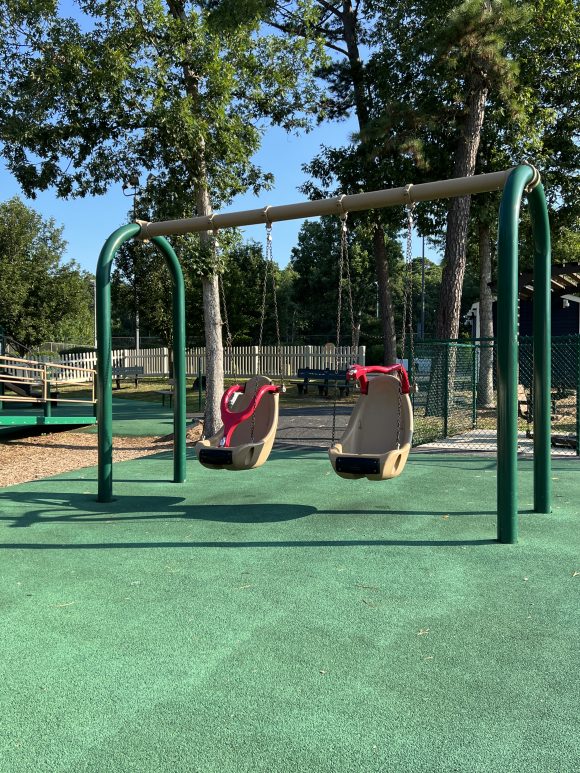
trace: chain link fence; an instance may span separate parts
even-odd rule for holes
[[[416,341],[415,346],[415,373],[418,390],[413,396],[414,410],[414,445],[427,449],[453,450],[495,453],[497,448],[496,375],[496,349],[494,340],[479,340],[470,342],[448,341]],[[552,452],[579,456],[580,411],[578,400],[580,388],[580,335],[552,338]],[[533,453],[533,339],[527,337],[520,340],[519,357],[518,410],[519,416],[519,452]]]

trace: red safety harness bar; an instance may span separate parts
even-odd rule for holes
[[[401,393],[405,394],[409,394],[410,390],[409,378],[406,370],[402,364],[396,364],[388,366],[362,366],[355,364],[348,369],[346,376],[347,380],[355,379],[359,381],[361,394],[368,394],[368,388],[369,380],[366,374],[389,374],[398,372],[401,384]]]
[[[223,438],[220,444],[223,447],[229,447],[232,435],[238,425],[250,418],[257,408],[261,400],[266,393],[275,393],[281,391],[281,387],[273,384],[267,384],[260,386],[250,403],[244,410],[237,412],[231,410],[229,404],[231,397],[236,393],[245,392],[245,387],[241,385],[234,385],[228,388],[224,393],[221,400],[221,416],[224,427],[224,433]]]

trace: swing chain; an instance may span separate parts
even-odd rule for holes
[[[223,279],[223,275],[220,270],[218,273],[218,283],[223,315],[223,320],[226,333],[226,350],[229,358],[231,361],[232,338],[228,316]],[[218,268],[219,252],[219,245],[220,247],[217,228],[213,232],[213,249],[214,265],[217,272]]]
[[[398,383],[399,381],[398,388],[397,417],[397,426],[396,439],[397,449],[400,449],[400,437],[401,423],[402,401],[402,387],[401,376],[399,373]]]
[[[351,328],[351,340],[350,355],[351,361],[354,354],[355,342],[356,334],[354,314],[350,265],[350,259],[348,247],[348,231],[347,227],[346,214],[345,215],[341,232],[341,250],[344,254],[344,259],[346,270],[347,279],[348,299]],[[346,363],[347,367],[351,363]]]
[[[278,375],[282,391],[285,391],[283,380],[283,372],[279,318],[277,300],[277,292],[275,272],[275,267],[273,255],[272,236],[272,226],[269,222],[269,229],[267,233],[267,249],[266,260],[270,270],[274,312],[274,316],[277,346],[276,351],[276,355]]]
[[[270,222],[267,222],[266,227],[266,234],[265,269],[262,290],[262,296],[258,350],[258,368],[261,373],[262,369],[262,350],[263,332],[265,317],[267,290],[267,285],[270,262],[270,257],[272,249],[272,226]]]
[[[348,228],[347,223],[348,213],[342,209],[342,201],[341,204],[341,210],[340,219],[341,223],[339,261],[338,285],[337,322],[336,329],[337,327],[335,354],[334,359],[335,371],[338,372],[338,352],[340,345],[341,328],[342,306],[342,290],[343,274],[345,259],[348,265]],[[333,446],[335,441],[336,427],[336,414],[338,387],[337,386],[337,378],[335,381],[332,423],[331,446]],[[352,319],[352,298],[351,296],[351,321]]]
[[[403,308],[403,317],[401,339],[401,355],[403,360],[405,356],[407,341],[406,337],[408,328],[410,350],[409,365],[408,369],[411,383],[415,385],[415,360],[413,326],[413,272],[412,249],[412,239],[414,224],[414,215],[415,203],[410,200],[410,186],[407,187],[408,202],[406,206],[407,220],[406,248],[405,257]],[[399,374],[399,393],[397,423],[397,448],[400,448],[400,438],[402,387],[401,378]]]
[[[269,256],[271,252],[272,230],[272,224],[267,220],[266,227],[266,263],[262,291],[262,296],[260,325],[258,345],[258,372],[257,377],[262,371],[263,359],[262,348],[263,332],[265,316],[267,285],[269,266]],[[254,410],[251,417],[251,442],[254,443],[255,429],[255,415],[256,411]],[[255,401],[258,391],[258,380],[256,377],[254,396]]]

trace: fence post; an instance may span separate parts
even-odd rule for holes
[[[252,346],[252,359],[253,363],[252,368],[252,375],[256,375],[260,373],[260,361],[259,346]]]
[[[312,346],[306,346],[305,349],[304,359],[305,363],[304,367],[306,368],[310,368],[313,366],[311,365],[312,359]]]
[[[476,349],[477,345],[474,341],[472,344],[472,428],[475,429],[477,425],[477,372]]]
[[[444,346],[444,364],[442,378],[443,376],[443,436],[445,439],[448,435],[449,403],[449,351],[450,343],[445,341]]]
[[[45,399],[43,409],[43,413],[45,418],[50,418],[52,415],[52,404],[50,400],[51,394],[50,381],[48,380],[47,369],[45,365],[43,369],[44,373],[44,385]]]

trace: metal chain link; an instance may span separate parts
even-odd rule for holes
[[[351,339],[350,356],[352,360],[356,335],[354,313],[350,264],[350,259],[348,247],[348,233],[346,215],[345,215],[343,227],[341,231],[341,250],[344,254],[344,260],[346,268],[349,310],[351,326]],[[346,364],[347,368],[351,363],[350,362]]]
[[[262,291],[262,298],[260,324],[258,347],[258,368],[261,373],[262,367],[262,348],[263,332],[265,317],[267,290],[267,284],[270,261],[272,237],[272,227],[269,222],[266,227],[266,238],[265,261],[266,262],[264,276]]]
[[[272,226],[270,222],[267,222],[266,227],[265,270],[262,291],[262,298],[260,324],[258,347],[258,368],[260,374],[263,368],[263,354],[262,350],[263,332],[265,317],[268,275],[272,258]],[[255,415],[256,411],[254,410],[251,417],[251,442],[254,443],[255,423],[256,418]],[[258,380],[256,377],[254,396],[253,400],[257,397],[258,389]]]
[[[409,372],[411,383],[415,384],[415,364],[413,322],[413,273],[412,250],[412,239],[414,223],[413,215],[415,204],[410,202],[406,207],[407,217],[407,225],[404,278],[403,314],[401,340],[401,350],[402,360],[404,360],[406,348],[406,342],[407,328],[409,333],[410,355]],[[397,448],[400,448],[401,415],[402,409],[402,382],[399,374],[399,388],[397,422]]]
[[[226,348],[231,360],[232,337],[229,322],[222,272],[218,272],[218,284],[223,314],[224,325],[226,332]],[[219,259],[219,247],[218,230],[213,230],[213,252],[214,266],[217,272]]]
[[[276,351],[276,357],[279,380],[282,388],[284,387],[283,380],[282,354],[281,349],[281,341],[278,310],[277,299],[277,290],[275,272],[275,265],[273,255],[273,251],[271,230],[272,230],[270,225],[269,242],[269,261],[271,276],[275,326],[277,346]]]
[[[342,288],[345,246],[345,241],[344,236],[347,229],[347,215],[345,214],[340,217],[341,223],[341,236],[339,258],[338,291],[337,318],[336,331],[336,349],[338,349],[340,345],[341,329],[342,305]],[[337,353],[335,350],[335,367],[336,365],[336,361]]]
[[[341,232],[339,258],[338,297],[337,320],[337,330],[335,354],[334,361],[335,367],[335,371],[338,371],[338,350],[340,346],[341,323],[342,307],[342,289],[343,271],[345,260],[348,256],[348,243],[347,212],[340,215],[340,224]],[[336,417],[337,397],[338,387],[335,379],[335,387],[333,408],[332,425],[331,447],[334,445],[336,429]]]
[[[408,269],[408,291],[409,295],[408,310],[408,323],[409,333],[410,355],[409,372],[411,384],[415,387],[416,382],[415,373],[415,358],[414,339],[413,316],[413,281],[414,269],[412,255],[412,236],[414,225],[414,218],[413,213],[415,204],[411,204],[408,209],[408,228],[406,254]]]
[[[272,272],[271,276],[274,305],[275,325],[277,346],[276,347],[276,356],[278,375],[282,388],[284,386],[283,381],[283,376],[282,353],[280,331],[277,302],[277,290],[274,272],[274,267],[272,267]]]

